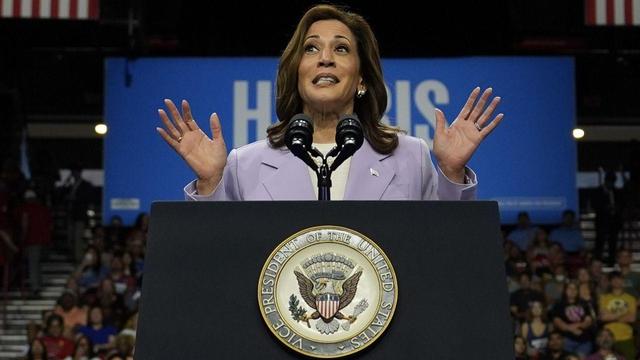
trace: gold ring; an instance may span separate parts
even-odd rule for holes
[[[180,143],[183,138],[181,135],[177,140],[177,142],[179,142]]]
[[[478,131],[482,131],[482,129],[477,122],[474,122],[474,124],[476,128]]]

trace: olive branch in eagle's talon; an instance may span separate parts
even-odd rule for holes
[[[297,322],[301,321],[305,322],[310,329],[310,326],[309,318],[306,314],[307,310],[301,306],[299,306],[299,301],[296,295],[292,294],[289,301],[289,310],[291,313],[293,319]]]

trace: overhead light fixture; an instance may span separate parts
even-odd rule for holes
[[[585,133],[585,132],[583,129],[579,128],[574,128],[572,132],[573,137],[576,139],[580,139],[584,137]]]
[[[100,135],[104,135],[107,133],[108,129],[106,125],[106,124],[101,123],[96,125],[95,125],[94,129],[97,134]]]

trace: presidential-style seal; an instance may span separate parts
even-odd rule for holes
[[[344,356],[360,351],[375,342],[389,325],[396,307],[398,287],[394,270],[387,256],[372,240],[361,234],[348,228],[333,226],[319,226],[300,231],[280,243],[265,262],[258,283],[258,301],[261,313],[269,329],[282,342],[299,353],[318,358],[332,358]]]

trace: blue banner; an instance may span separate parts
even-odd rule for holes
[[[493,87],[494,95],[503,97],[498,110],[506,115],[504,121],[481,145],[470,164],[479,176],[479,199],[498,200],[503,223],[514,223],[517,211],[529,211],[533,221],[539,223],[559,222],[562,211],[567,208],[577,210],[576,172],[577,168],[576,145],[570,134],[575,122],[574,64],[572,58],[554,57],[475,57],[443,59],[389,59],[382,61],[390,100],[383,121],[402,127],[410,134],[432,142],[435,120],[434,107],[442,109],[450,122],[454,120],[474,86]],[[105,139],[105,164],[104,215],[105,221],[117,213],[130,223],[140,211],[148,211],[152,201],[183,199],[182,187],[195,177],[184,162],[156,133],[155,126],[161,126],[157,113],[166,97],[177,102],[187,99],[200,126],[210,135],[208,120],[211,112],[217,112],[221,120],[226,144],[231,149],[265,137],[265,129],[276,120],[274,95],[277,58],[155,58],[131,60],[112,58],[106,61],[105,119],[109,129]]]

